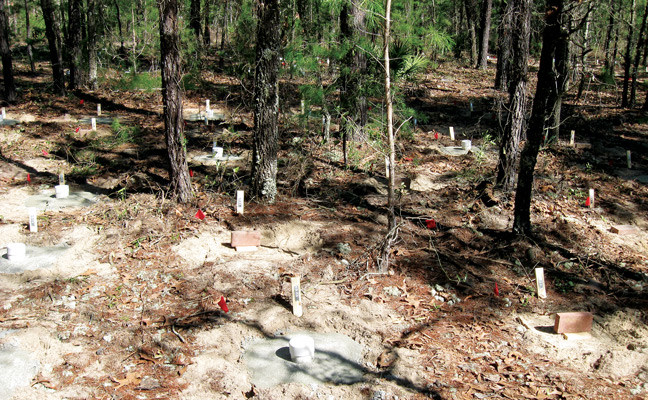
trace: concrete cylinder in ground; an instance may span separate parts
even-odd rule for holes
[[[21,261],[25,259],[26,253],[26,247],[24,243],[8,243],[6,246],[7,252],[7,256],[8,260],[13,261]]]
[[[311,337],[304,335],[299,335],[292,338],[289,342],[289,348],[292,361],[298,363],[310,363],[314,358],[314,341]]]
[[[471,148],[471,140],[462,140],[461,142],[461,146],[463,150],[468,150],[468,152]]]
[[[55,196],[57,199],[61,199],[66,198],[69,196],[69,185],[56,185],[55,188]]]

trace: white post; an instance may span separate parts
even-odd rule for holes
[[[305,101],[303,98],[301,101],[301,114],[304,115],[305,113]]]
[[[59,185],[65,185],[65,176],[63,172],[62,171],[59,175]]]
[[[97,130],[96,118],[92,117],[94,118],[91,118],[91,122],[92,130],[95,131]]]
[[[244,191],[240,190],[237,191],[236,202],[236,210],[237,214],[241,214],[241,216],[244,212]]]
[[[301,317],[303,313],[301,301],[300,284],[300,277],[292,277],[291,280],[292,303],[293,307],[293,312],[297,317]]]
[[[3,121],[5,118],[6,120],[6,108],[4,107],[2,107],[1,111]]]
[[[569,144],[570,146],[574,146],[575,144],[575,131],[573,130],[571,130],[570,136],[570,140]]]
[[[37,209],[34,207],[30,207],[29,209],[28,207],[29,219],[29,228],[30,232],[38,232],[37,221]]]
[[[450,139],[454,141],[455,139],[454,129],[451,125],[451,127],[449,127]]]
[[[97,104],[97,116],[101,116],[101,112],[102,112],[101,108],[101,104],[99,104],[101,103]]]
[[[626,153],[627,157],[627,168],[630,169],[632,168],[631,155],[631,151],[629,150],[628,149]]]
[[[205,101],[205,107],[208,112],[210,109],[210,101],[211,100],[207,99]]]
[[[590,208],[594,208],[595,198],[595,193],[594,189],[590,189],[589,191],[590,207]]]
[[[474,103],[470,102],[470,112],[472,113],[474,111],[473,104]]]
[[[536,268],[535,270],[537,289],[537,293],[539,298],[545,298],[547,297],[544,277],[544,272],[543,268]]]

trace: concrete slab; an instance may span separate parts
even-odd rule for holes
[[[299,332],[279,338],[260,340],[252,343],[246,347],[244,359],[251,376],[251,382],[259,388],[269,388],[284,383],[323,384],[329,383],[338,385],[345,384],[352,384],[363,381],[364,369],[362,365],[362,346],[345,335],[334,333]],[[315,356],[313,362],[306,364],[299,364],[290,360],[289,340],[296,335],[307,335],[313,338],[315,343]]]
[[[86,124],[90,125],[91,124],[91,120],[92,118],[96,118],[96,124],[99,125],[112,125],[113,121],[117,119],[118,121],[118,118],[106,117],[107,116],[103,116],[99,117],[91,117],[79,119],[78,122],[81,124]]]
[[[213,115],[208,117],[206,113],[197,113],[185,114],[185,118],[184,119],[188,121],[204,121],[206,117],[210,121],[222,121],[226,120],[224,114],[216,113],[216,111]]]
[[[4,119],[0,121],[0,126],[11,126],[16,125],[20,122],[19,121],[12,119]]]
[[[16,389],[30,386],[32,380],[36,375],[40,367],[38,360],[31,353],[11,345],[3,345],[0,349],[0,388],[3,388],[0,392],[0,400],[9,400],[13,395]]]
[[[26,246],[25,258],[20,261],[11,261],[7,259],[6,249],[3,249],[0,258],[0,273],[5,274],[19,274],[28,271],[51,268],[55,265],[57,260],[69,249],[69,246],[63,245],[59,245],[55,246],[43,247]]]
[[[479,151],[479,147],[473,146],[469,149],[468,150],[464,149],[460,146],[453,146],[443,147],[443,145],[440,149],[441,153],[451,156],[461,156],[466,155],[470,152],[475,152]]]
[[[220,157],[216,157],[211,154],[206,155],[202,155],[194,156],[192,161],[198,163],[205,165],[215,165],[218,163],[230,161],[236,161],[244,159],[240,156],[228,155],[224,155]]]
[[[25,206],[30,207],[35,207],[41,212],[73,207],[84,207],[89,206],[97,202],[99,195],[94,193],[80,190],[75,190],[75,188],[71,186],[69,195],[67,198],[57,199],[55,196],[55,192],[54,188],[49,189],[45,189],[39,194],[33,195],[27,198],[25,202]]]

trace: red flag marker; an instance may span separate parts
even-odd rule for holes
[[[403,161],[407,161],[408,162],[413,161],[413,158],[411,157],[405,157],[404,156]]]
[[[590,198],[589,196],[588,196],[585,202],[585,206],[589,207],[591,203]]]
[[[28,184],[31,184],[31,178],[29,173],[27,173],[27,180]]]
[[[80,105],[83,105],[84,104],[84,100],[82,98],[79,102]]]
[[[205,214],[199,209],[195,215],[195,217],[201,220],[204,220],[205,216]]]
[[[435,131],[434,134],[435,141],[436,140],[440,139],[439,138],[439,133]]]
[[[76,127],[75,132],[78,133],[79,133],[80,129],[80,127]]]
[[[435,229],[436,227],[436,221],[433,219],[428,219],[430,220],[425,220],[426,226],[429,229]]]
[[[499,296],[499,290],[498,285],[496,282],[495,285],[494,292],[495,296]]]
[[[190,168],[189,173],[190,177],[193,177],[194,175],[193,169],[192,171]]]
[[[42,154],[46,157],[50,156],[49,155],[49,154],[46,150],[42,150]]]
[[[229,310],[225,299],[222,295],[221,298],[218,304],[222,310],[226,313],[230,311]]]

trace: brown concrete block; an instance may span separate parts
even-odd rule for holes
[[[241,247],[260,246],[261,235],[261,231],[231,231],[231,247]]]
[[[638,233],[638,229],[635,226],[631,225],[615,225],[617,226],[612,226],[610,229],[611,232],[614,233],[621,235],[634,234]]]
[[[557,333],[567,333],[590,332],[592,327],[593,319],[593,314],[589,312],[567,312],[565,313],[557,313],[555,317],[554,331]]]

